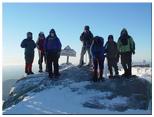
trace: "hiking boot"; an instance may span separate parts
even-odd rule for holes
[[[30,75],[30,73],[28,72],[25,74]]]
[[[80,64],[78,66],[79,68],[83,66],[84,65]]]
[[[93,82],[97,82],[97,79],[95,78],[93,78]]]
[[[32,72],[32,71],[28,73],[30,74],[35,74]]]
[[[55,77],[59,77],[61,74],[60,73],[56,73],[55,75],[54,73]]]
[[[105,78],[103,76],[101,80],[104,81],[105,81]]]
[[[88,63],[87,66],[92,66],[92,64],[90,63]]]
[[[113,75],[111,75],[110,74],[109,79],[113,79]]]
[[[52,79],[53,78],[53,74],[51,73],[49,73],[49,78]]]
[[[114,75],[115,78],[119,78],[120,77],[119,73],[118,75]]]
[[[38,71],[41,73],[44,71],[40,70]]]
[[[96,82],[97,82],[98,78],[97,75],[94,75],[93,77],[93,81]]]
[[[103,77],[99,77],[98,81],[101,82],[102,80],[102,82],[106,79]]]
[[[129,75],[125,73],[120,76],[124,77],[127,77]]]

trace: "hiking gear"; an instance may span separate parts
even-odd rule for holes
[[[24,39],[21,43],[21,47],[24,48],[25,48],[25,53],[24,51],[25,57],[25,73],[27,73],[27,75],[31,74],[32,70],[32,65],[34,58],[34,50],[36,46],[35,42],[31,39],[29,39],[30,36],[28,35],[32,35],[32,33],[30,32],[27,33],[28,36],[26,36],[29,38]]]
[[[91,31],[85,31],[87,32],[83,32],[80,37],[80,39],[83,43],[83,47],[88,48],[90,48],[93,38],[93,33],[92,35]]]
[[[121,54],[121,63],[124,69],[125,75],[132,75],[132,53],[130,52],[125,53]]]
[[[114,41],[110,42],[108,41],[105,45],[105,51],[107,58],[118,59],[119,57],[119,53],[117,45],[118,44]]]
[[[120,53],[131,52],[135,53],[135,43],[132,38],[133,37],[128,36],[128,37],[123,39],[123,37],[120,37],[118,40],[118,44],[117,42],[118,49]],[[123,42],[125,41],[127,41],[128,42]],[[124,40],[124,41],[123,41],[123,40]]]
[[[61,46],[62,46],[60,41],[58,37],[54,36],[56,37],[52,37],[49,35],[45,41],[45,51],[48,52],[60,52],[61,50]],[[52,38],[54,39],[51,39]]]
[[[105,57],[104,54],[105,50],[103,45],[104,43],[104,39],[100,37],[96,36],[93,41],[93,42],[91,46],[91,51],[92,59],[95,60],[97,59],[102,60],[104,61]]]
[[[36,46],[35,42],[32,40],[28,39],[24,39],[21,43],[21,47],[24,48],[25,48],[25,55],[28,55],[26,56],[33,54],[34,54],[34,50]]]
[[[81,66],[85,63],[83,61],[85,53],[87,52],[85,51],[88,51],[89,63],[90,65],[91,63],[91,59],[90,48],[85,48],[83,45],[81,52],[79,65]]]
[[[55,75],[59,74],[59,63],[58,65],[59,56],[56,55],[58,54],[53,52],[49,52],[47,53],[47,57],[48,71],[49,75],[52,74],[53,74],[52,67],[53,65],[54,69],[54,74],[57,74]]]
[[[90,28],[87,24],[84,28],[84,29],[89,31],[90,29]]]
[[[91,51],[93,62],[94,74],[97,74],[98,77],[98,71],[97,73],[98,69],[98,65],[99,67],[99,76],[101,79],[103,75],[104,63],[105,56],[104,55],[104,46],[103,48],[104,41],[102,37],[100,37],[96,36],[95,38],[94,36],[94,39],[90,49],[91,49]]]

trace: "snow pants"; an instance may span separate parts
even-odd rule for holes
[[[127,53],[122,53],[121,56],[121,63],[123,67],[124,71],[124,74],[127,75],[132,75],[132,53],[130,52],[125,52]]]
[[[47,52],[47,66],[48,66],[48,73],[49,73],[49,75],[53,75],[53,72],[55,75],[58,75],[59,74],[59,64],[58,61],[59,61],[59,55],[57,54],[57,52]],[[55,69],[52,71],[53,68]],[[52,67],[54,67],[52,68]]]
[[[43,58],[46,65],[46,70],[47,70],[47,64],[46,64],[47,62],[47,58],[44,52],[43,52],[39,50],[38,52],[39,56],[38,65],[39,63],[39,70],[43,71],[42,70],[42,66],[43,60]]]
[[[25,73],[31,73],[32,71],[32,66],[34,58],[34,53],[30,53],[32,54],[25,54]]]
[[[87,51],[88,51],[89,63],[88,62],[89,66],[91,63],[91,59],[90,48],[86,48],[84,45],[81,50],[80,60],[79,64],[82,65],[83,65],[84,61],[84,56],[86,52]]]
[[[112,68],[114,68],[116,76],[117,75],[119,75],[117,63],[117,59],[115,58],[109,58],[108,56],[107,60],[108,64],[108,69],[110,73],[111,76],[113,76],[113,72]]]
[[[102,59],[95,59],[94,61],[93,59],[94,71],[94,77],[97,78],[98,76],[98,66],[99,68],[99,78],[100,78],[104,77],[101,75],[103,75],[104,65],[104,60]]]

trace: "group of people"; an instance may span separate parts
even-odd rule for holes
[[[51,29],[48,36],[45,39],[45,36],[43,32],[41,32],[39,33],[37,42],[35,43],[33,39],[33,34],[30,32],[27,33],[27,38],[22,41],[21,43],[21,47],[24,48],[25,48],[25,72],[27,75],[31,74],[35,74],[32,71],[32,65],[34,58],[34,49],[37,47],[39,55],[39,61],[38,59],[39,68],[39,72],[43,72],[42,65],[43,61],[43,59],[46,64],[46,69],[45,71],[49,73],[49,77],[52,78],[53,76],[57,76],[56,77],[60,75],[59,70],[59,66],[58,62],[60,57],[61,48],[62,46],[60,41],[56,34],[55,30],[53,29]],[[53,71],[52,67],[53,65],[54,69]]]
[[[103,37],[97,36],[94,37],[90,30],[90,28],[89,26],[85,26],[84,28],[84,32],[81,34],[80,39],[82,41],[83,45],[81,50],[81,54],[79,67],[82,67],[84,64],[84,56],[87,50],[89,58],[89,62],[88,64],[89,66],[93,65],[93,81],[97,81],[104,80],[103,76],[104,64],[105,57],[107,58],[108,68],[110,74],[109,78],[113,78],[113,69],[114,67],[115,75],[115,76],[119,76],[118,67],[119,58],[121,55],[121,63],[124,70],[124,74],[121,76],[128,77],[132,75],[132,65],[131,67],[132,61],[132,54],[135,54],[135,43],[132,37],[130,36],[129,35],[126,29],[122,29],[120,36],[117,43],[114,40],[114,39],[113,35],[109,35],[108,38],[108,40],[104,46],[104,41]]]
[[[93,66],[93,81],[103,80],[103,73],[105,56],[107,58],[108,66],[108,67],[110,74],[109,78],[113,78],[113,71],[112,69],[114,68],[116,77],[118,74],[119,76],[118,67],[119,58],[121,55],[121,63],[123,67],[124,71],[123,77],[124,76],[131,76],[132,74],[131,70],[132,58],[132,54],[135,54],[135,44],[133,39],[128,33],[126,29],[122,29],[120,36],[117,43],[114,40],[113,34],[108,36],[108,40],[105,45],[103,37],[97,36],[94,37],[91,31],[90,32],[90,27],[86,25],[85,27],[84,25],[84,30],[80,37],[81,42],[82,41],[83,45],[81,50],[81,54],[79,63],[79,67],[82,67],[84,64],[84,56],[86,52],[88,52],[89,60],[88,66]],[[27,33],[27,38],[22,41],[21,43],[21,47],[26,49],[25,50],[25,72],[28,76],[30,74],[34,74],[32,71],[32,65],[34,58],[34,50],[37,46],[39,57],[38,63],[39,65],[39,72],[43,72],[43,70],[42,66],[43,60],[46,64],[46,70],[44,71],[48,72],[50,78],[56,77],[60,75],[59,70],[59,60],[62,46],[60,41],[56,34],[55,30],[51,29],[48,36],[46,38],[43,32],[38,33],[38,39],[36,43],[34,42],[33,38],[33,34],[30,32]]]

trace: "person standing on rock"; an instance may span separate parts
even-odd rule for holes
[[[132,74],[132,54],[135,54],[135,43],[132,37],[128,35],[128,33],[126,29],[124,29],[126,28],[122,29],[121,34],[118,40],[118,44],[117,42],[119,52],[121,56],[121,63],[123,67],[124,71],[124,74],[121,76],[131,76]]]
[[[58,62],[60,57],[61,48],[62,46],[60,41],[56,34],[55,30],[53,29],[51,29],[48,36],[45,41],[45,49],[47,57],[47,62],[49,77],[52,78],[54,74],[57,78],[60,74],[59,71],[59,66]],[[54,73],[52,70],[52,64],[54,67]]]
[[[34,58],[34,50],[36,47],[36,45],[33,39],[33,36],[31,32],[27,32],[27,38],[22,41],[21,43],[21,47],[24,48],[25,48],[25,72],[27,75],[31,74],[35,74],[32,72],[32,65]]]
[[[93,35],[90,30],[89,26],[85,26],[84,28],[84,32],[82,33],[80,37],[80,41],[82,41],[83,45],[81,50],[81,54],[80,58],[79,67],[81,67],[84,63],[84,59],[83,61],[84,58],[84,54],[85,56],[86,51],[88,51],[89,61],[88,65],[91,65],[91,60],[90,47],[92,42],[93,36]]]
[[[39,58],[38,62],[39,66],[39,72],[44,72],[42,71],[42,67],[43,59],[44,59],[45,64],[46,62],[46,57],[44,49],[45,37],[44,33],[42,32],[40,32],[38,36],[38,40],[37,40],[36,44],[38,51]],[[47,63],[46,65],[46,72],[47,70]]]
[[[104,64],[104,58],[105,60],[104,52],[105,50],[103,44],[104,46],[104,39],[101,37],[98,36],[94,37],[90,50],[91,50],[91,51],[93,63],[94,72],[93,75],[93,80],[94,82],[102,80],[104,80],[103,76]],[[99,74],[98,71],[98,65],[99,67]]]
[[[117,44],[114,40],[113,35],[109,35],[108,38],[108,40],[106,44],[105,45],[105,52],[107,57],[108,67],[110,74],[109,78],[113,78],[113,73],[112,66],[114,68],[115,72],[115,76],[118,76],[119,75],[118,68],[117,64],[119,60],[119,54],[117,46]]]

